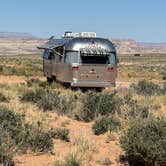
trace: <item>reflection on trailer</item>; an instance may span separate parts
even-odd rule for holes
[[[50,39],[47,43],[40,47],[37,48],[44,49],[43,58],[43,66],[44,76],[46,76],[48,81],[51,82],[55,80],[69,85],[72,87],[94,87],[94,88],[98,87],[100,88],[110,86],[115,86],[115,82],[117,75],[117,56],[115,48],[111,41],[107,39],[101,38],[96,37],[96,34],[92,32],[86,32],[78,33],[66,32],[64,36],[60,39]]]

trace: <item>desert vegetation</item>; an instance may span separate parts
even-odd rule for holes
[[[18,165],[31,165],[31,158],[37,165],[47,164],[56,166],[113,165],[123,165],[128,164],[132,165],[159,166],[164,166],[166,163],[166,145],[166,116],[165,112],[166,108],[166,84],[163,78],[164,66],[164,62],[158,67],[156,66],[160,63],[160,59],[151,58],[152,64],[157,64],[153,67],[146,65],[146,68],[140,68],[148,61],[141,59],[124,57],[120,57],[119,77],[118,81],[128,80],[132,83],[128,86],[117,86],[117,88],[104,90],[100,93],[93,91],[82,92],[81,90],[74,91],[69,88],[67,89],[58,83],[48,84],[42,76],[42,64],[41,57],[34,55],[22,57],[18,56],[3,58],[0,63],[0,153],[0,163],[5,166]],[[17,70],[12,73],[11,67]],[[11,78],[18,79],[17,83]],[[140,64],[140,66],[135,65],[134,63]],[[12,80],[4,80],[9,78]]]

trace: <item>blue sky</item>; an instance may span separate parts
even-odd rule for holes
[[[135,39],[139,41],[150,42],[166,42],[166,0],[0,0],[0,31],[17,32],[27,32],[39,37],[47,37],[51,35],[57,36],[62,35],[64,31],[68,31],[68,30],[76,32],[85,31],[93,31],[97,32],[98,36],[110,37],[115,38],[130,38]]]

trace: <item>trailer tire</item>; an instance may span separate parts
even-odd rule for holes
[[[50,77],[52,78],[48,77],[47,76],[47,81],[48,83],[52,83],[56,81],[56,77],[54,76]]]

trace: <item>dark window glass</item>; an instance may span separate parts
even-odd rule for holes
[[[52,52],[49,50],[45,50],[43,54],[43,58],[46,59],[50,59],[48,60],[54,59],[54,55],[53,52]]]
[[[50,58],[49,57],[50,50],[49,52],[49,50],[45,50],[43,54],[43,58],[46,59]]]
[[[81,56],[82,65],[83,64],[109,64],[109,60],[108,56]]]

